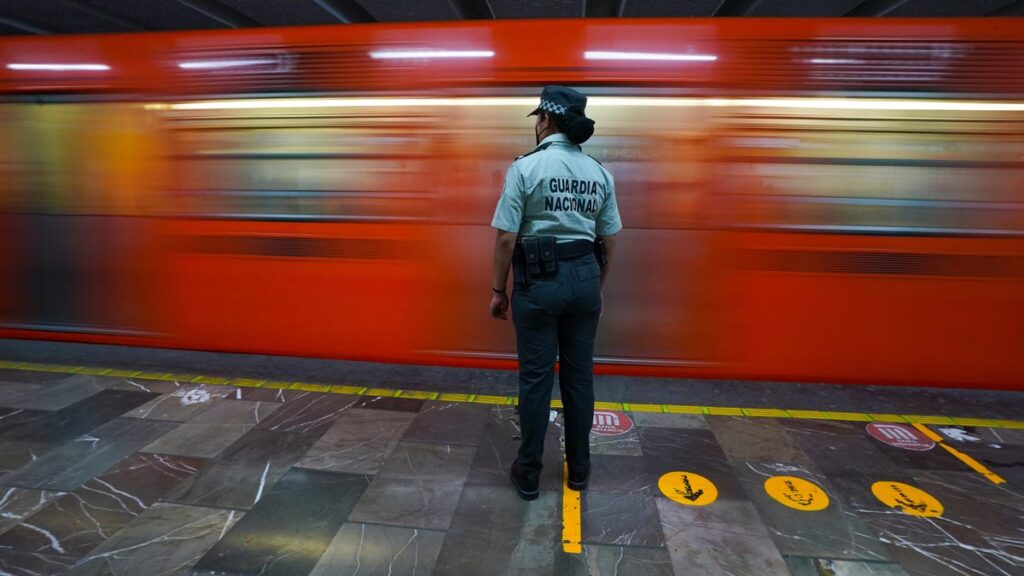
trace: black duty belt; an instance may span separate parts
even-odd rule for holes
[[[586,240],[573,240],[571,241],[556,243],[557,258],[560,260],[567,260],[594,253],[594,242]]]

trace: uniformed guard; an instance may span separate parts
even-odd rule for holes
[[[593,374],[594,341],[603,304],[602,288],[614,255],[614,235],[622,228],[611,174],[597,161],[583,152],[580,145],[594,133],[594,122],[585,115],[586,96],[565,86],[547,86],[542,91],[540,105],[530,115],[535,115],[536,150],[517,158],[508,171],[491,226],[497,228],[490,309],[493,318],[507,319],[509,302],[506,289],[510,262],[515,272],[512,311],[516,333],[519,364],[519,414],[522,440],[510,477],[523,500],[537,499],[544,439],[548,424],[556,357],[560,359],[559,385],[564,406],[566,458],[569,470],[568,487],[577,490],[585,489],[590,475],[589,437],[594,411]]]

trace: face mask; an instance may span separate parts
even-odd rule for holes
[[[535,126],[535,130],[536,144],[539,145],[540,141],[540,135],[541,133],[539,127],[540,123],[539,120]]]

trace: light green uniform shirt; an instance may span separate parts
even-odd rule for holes
[[[616,202],[613,177],[600,163],[583,152],[579,146],[571,143],[564,134],[556,133],[544,139],[536,150],[516,159],[507,172],[503,189],[491,225],[501,230],[517,233],[521,236],[554,236],[560,241],[583,239],[593,241],[596,236],[611,236],[623,228]]]

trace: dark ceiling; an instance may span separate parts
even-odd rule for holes
[[[611,17],[716,17],[739,16],[769,17],[778,16],[823,17],[859,16],[914,17],[1024,16],[1024,0],[0,0],[0,34],[50,34],[202,29],[343,23],[433,21],[472,19]]]

